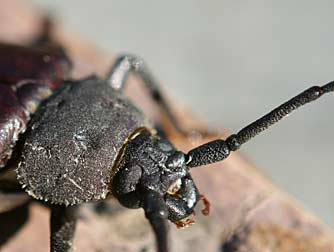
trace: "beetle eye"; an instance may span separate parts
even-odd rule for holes
[[[178,179],[174,182],[171,185],[168,189],[167,192],[169,194],[174,195],[181,189],[182,181],[180,178]]]

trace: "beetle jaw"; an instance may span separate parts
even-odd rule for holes
[[[200,196],[195,184],[189,174],[182,178],[182,184],[179,190],[173,195],[166,193],[164,197],[167,206],[168,212],[168,219],[175,223],[177,225],[182,222],[194,212],[193,208],[194,209],[198,202],[200,198]]]

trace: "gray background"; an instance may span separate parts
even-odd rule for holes
[[[142,56],[171,93],[212,125],[237,130],[297,93],[314,84],[322,84],[334,79],[334,30],[333,1],[254,0],[250,1],[231,0],[203,1],[187,0],[155,1],[103,0],[97,1],[76,1],[32,0],[34,4],[53,10],[67,28],[82,34],[104,48],[113,52],[132,52]],[[334,202],[333,198],[334,188],[332,184],[334,155],[333,116],[334,99],[333,94],[295,113],[268,132],[255,139],[243,148],[242,152],[276,182],[314,211],[327,223],[333,227]]]

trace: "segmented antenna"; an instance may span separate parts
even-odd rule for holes
[[[289,114],[293,111],[304,105],[313,101],[321,97],[323,94],[334,91],[334,81],[322,86],[313,86],[294,97],[276,108],[267,114],[242,129],[237,133],[232,135],[226,139],[226,141],[231,151],[237,150],[240,146],[271,126]]]

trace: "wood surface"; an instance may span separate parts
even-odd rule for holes
[[[179,230],[171,223],[171,252],[199,251],[216,252],[220,251],[231,252],[237,251],[244,252],[284,252],[333,251],[332,231],[296,201],[279,189],[254,166],[238,153],[233,153],[226,161],[204,167],[193,169],[192,174],[200,190],[211,202],[211,214],[207,217],[200,215],[201,204],[195,217],[196,224],[186,229]],[[74,251],[87,252],[97,251],[148,252],[154,251],[154,237],[141,209],[131,210],[123,208],[111,198],[108,202],[110,206],[109,212],[101,215],[92,210],[94,206],[90,204],[82,206],[74,242]],[[0,252],[44,252],[49,250],[49,209],[34,201],[29,206],[24,205],[0,215]],[[95,44],[84,39],[68,28],[56,27],[55,36],[62,41],[74,64],[73,77],[79,78],[92,73],[105,74],[112,63],[114,57],[111,53],[99,50]],[[13,43],[24,43],[30,40],[38,31],[43,13],[24,2],[8,0],[0,0],[0,40]],[[182,150],[186,151],[198,144],[210,140],[195,134],[190,137],[184,137],[177,134],[160,114],[154,105],[143,95],[137,95],[143,92],[142,87],[135,77],[131,77],[129,95],[150,117],[161,121],[168,131],[170,140]],[[179,107],[175,110],[187,129],[206,128],[192,113]],[[26,200],[14,194],[13,200],[17,200],[17,206]],[[6,197],[0,193],[0,207],[5,207],[1,197]],[[174,104],[178,103],[169,95],[169,100]]]

